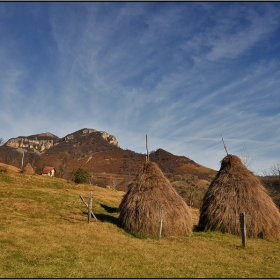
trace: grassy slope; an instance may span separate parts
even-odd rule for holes
[[[23,175],[9,171],[9,174],[0,174],[0,209],[1,213],[0,228],[0,274],[2,278],[131,278],[135,277],[148,278],[231,278],[241,277],[252,278],[280,278],[280,242],[257,239],[248,239],[246,248],[241,248],[241,237],[213,232],[199,233],[195,231],[191,237],[164,237],[159,241],[155,239],[134,237],[117,226],[117,219],[118,215],[114,210],[119,204],[124,193],[88,185],[75,185],[64,180],[47,178],[48,177]],[[82,195],[87,200],[89,190],[94,194],[93,211],[99,219],[87,224],[87,217],[86,208],[78,196]],[[198,211],[194,209],[194,225],[198,220]]]

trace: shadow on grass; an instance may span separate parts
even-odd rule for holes
[[[95,214],[95,215],[97,219],[98,220],[102,222],[108,222],[114,224],[118,226],[118,218],[116,217],[110,216],[112,215],[102,214]]]
[[[104,204],[100,204],[101,206],[106,212],[111,213],[118,213],[118,208],[114,207],[111,207]]]
[[[110,214],[94,213],[94,214],[98,221],[104,222],[108,222],[114,224],[118,226],[118,218],[111,215]],[[111,210],[116,208],[109,207],[101,204],[101,205],[107,212],[112,213],[114,213],[118,212],[114,210],[115,211]],[[88,212],[84,211],[83,212],[84,215],[88,215]],[[107,209],[109,210],[106,210]]]

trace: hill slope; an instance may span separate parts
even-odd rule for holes
[[[40,174],[44,166],[54,166],[57,172],[56,176],[62,178],[71,179],[71,173],[74,168],[83,167],[89,169],[92,175],[92,183],[97,184],[103,187],[110,186],[125,191],[127,190],[127,185],[138,171],[140,166],[146,160],[146,155],[129,150],[120,148],[116,137],[104,131],[97,131],[94,129],[84,128],[60,138],[49,132],[28,136],[21,136],[11,139],[0,148],[0,160],[4,163],[12,165],[18,168],[21,168],[23,157],[23,167],[29,162],[37,174]],[[205,167],[186,157],[174,155],[162,149],[150,153],[150,160],[156,162],[171,182],[175,182],[174,186],[187,201],[189,193],[187,188],[194,184],[205,190],[215,175],[217,171]],[[195,199],[195,205],[198,206],[201,199],[201,190],[197,192]]]
[[[126,232],[118,226],[118,214],[116,210],[123,196],[124,192],[87,185],[76,185],[63,179],[38,176],[31,176],[8,171],[8,173],[0,173],[0,210],[1,214],[0,227],[1,252],[0,257],[0,275],[4,278],[241,278],[279,278],[280,243],[276,241],[270,242],[259,239],[248,239],[246,248],[241,248],[241,238],[228,234],[222,234],[215,232],[194,232],[190,237],[164,237],[160,240],[147,238],[143,236],[136,237]],[[99,221],[87,223],[87,211],[79,196],[82,195],[86,201],[90,190],[93,195],[93,211]],[[194,217],[198,214],[194,211]]]

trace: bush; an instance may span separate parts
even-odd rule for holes
[[[72,171],[73,176],[72,179],[75,183],[81,184],[79,183],[88,183],[90,178],[90,172],[87,168],[81,167],[77,168]]]
[[[5,167],[0,167],[0,173],[7,173],[7,168]]]

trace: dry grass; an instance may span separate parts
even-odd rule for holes
[[[62,180],[36,176],[31,176],[16,174],[0,174],[0,210],[1,214],[0,227],[0,274],[2,278],[177,278],[279,278],[280,243],[258,239],[248,239],[248,245],[245,249],[241,247],[241,239],[237,236],[215,232],[194,232],[190,237],[182,237],[170,236],[158,240],[151,238],[136,238],[117,226],[118,215],[115,211],[125,193],[87,185],[75,185]],[[93,211],[98,218],[97,222],[87,223],[87,216],[86,209],[79,197],[80,194],[87,200],[89,190],[94,194]],[[195,224],[198,220],[198,210],[193,210],[193,217]]]
[[[8,172],[13,173],[19,173],[20,171],[20,169],[11,165],[6,164],[2,163],[0,163],[0,168],[6,169]]]

